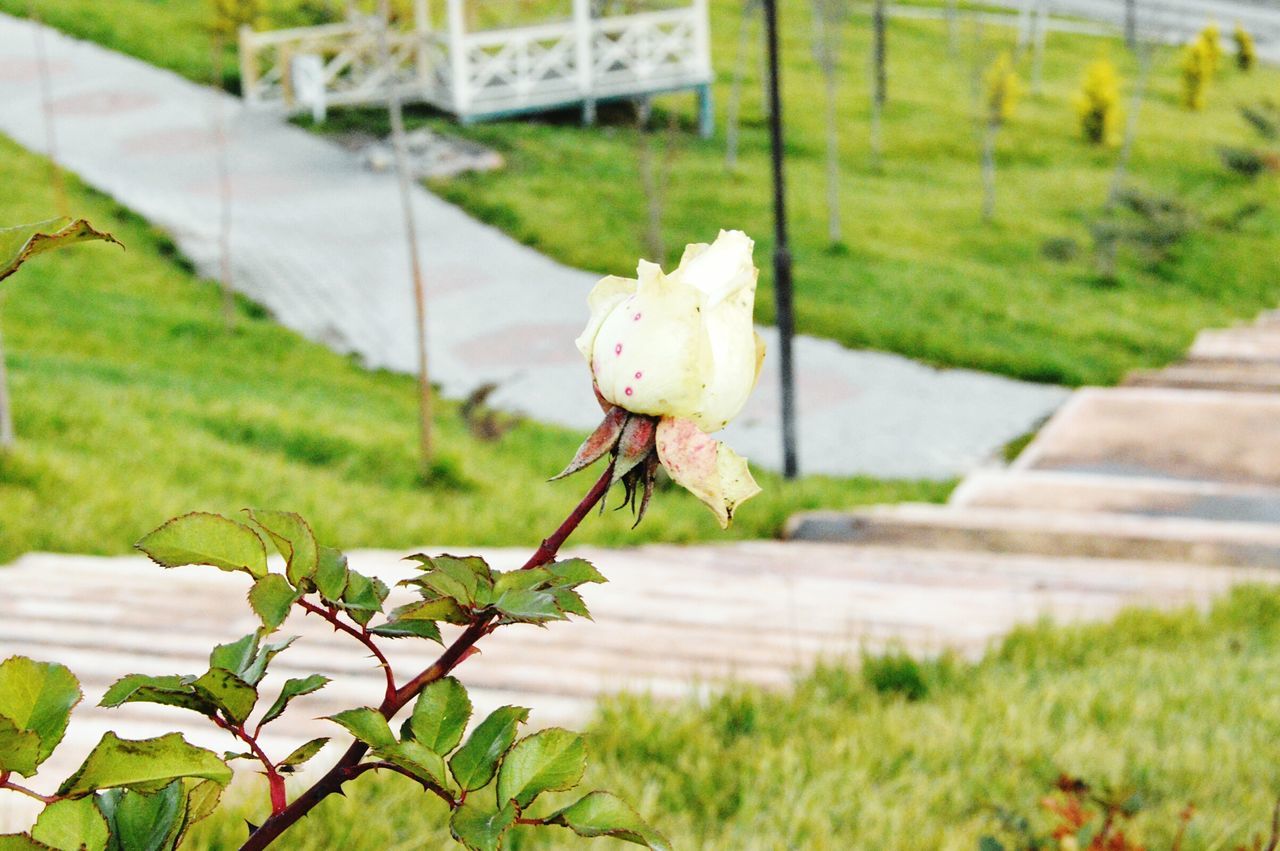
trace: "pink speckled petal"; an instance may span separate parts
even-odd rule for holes
[[[664,417],[658,424],[656,442],[659,458],[673,480],[694,494],[712,510],[723,528],[727,528],[738,506],[761,491],[753,478],[746,461],[725,444],[712,438],[701,430],[692,420]]]

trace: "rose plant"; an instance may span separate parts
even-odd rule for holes
[[[517,571],[496,571],[478,556],[411,555],[416,570],[401,582],[419,598],[387,611],[388,586],[351,568],[340,551],[321,545],[303,517],[283,511],[246,510],[239,518],[198,512],[171,519],[142,539],[137,546],[161,567],[205,565],[246,576],[248,604],[262,624],[255,632],[213,649],[204,673],[126,676],[108,689],[100,704],[157,703],[199,713],[234,739],[237,749],[221,754],[193,746],[176,733],[134,742],[108,732],[73,775],[47,795],[13,778],[32,778],[60,741],[81,693],[75,677],[62,665],[15,657],[0,663],[0,789],[36,798],[46,805],[29,833],[0,836],[0,849],[177,849],[191,825],[215,810],[237,759],[256,763],[264,779],[271,814],[250,829],[241,851],[265,848],[343,785],[371,771],[408,776],[449,807],[452,837],[472,851],[498,850],[514,825],[559,826],[586,837],[609,836],[660,850],[669,845],[623,801],[605,791],[591,791],[564,807],[550,808],[539,796],[577,787],[585,771],[586,745],[582,735],[554,727],[520,737],[529,709],[502,706],[468,730],[473,709],[465,688],[452,674],[484,637],[501,627],[590,616],[579,588],[607,580],[587,560],[557,557],[563,542],[619,481],[640,522],[661,466],[706,504],[726,526],[740,504],[759,492],[744,459],[710,436],[739,414],[758,376],[764,349],[751,324],[756,278],[751,241],[740,232],[726,232],[711,245],[691,245],[671,276],[643,262],[636,279],[604,278],[590,294],[591,317],[579,341],[606,416],[559,478],[608,456],[607,466],[580,502]],[[321,618],[369,651],[384,676],[383,690],[372,702],[330,716],[352,739],[340,758],[292,798],[284,780],[321,753],[329,739],[317,739],[281,756],[263,736],[297,698],[323,689],[330,681],[322,672],[286,680],[264,701],[269,665],[296,640],[275,638],[291,612]],[[437,642],[444,649],[430,666],[404,679],[393,670],[383,646],[392,639]],[[282,570],[268,562],[268,546],[280,554]],[[390,723],[403,712],[408,715],[396,730]]]

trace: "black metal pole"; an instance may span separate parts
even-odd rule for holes
[[[794,320],[792,304],[792,265],[787,232],[779,46],[776,0],[764,0],[769,72],[769,104],[775,227],[775,241],[773,257],[776,322],[779,334],[779,355],[781,395],[781,410],[784,476],[793,480],[798,473],[794,375],[792,352],[792,340],[794,333]]]

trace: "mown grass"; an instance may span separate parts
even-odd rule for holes
[[[491,444],[471,436],[453,403],[442,403],[436,421],[440,458],[426,481],[418,475],[415,382],[409,377],[367,370],[280,327],[251,304],[241,302],[234,335],[224,331],[217,287],[189,273],[169,240],[120,206],[72,181],[72,210],[116,234],[129,250],[90,244],[35,259],[0,288],[0,314],[19,444],[0,459],[0,565],[31,549],[118,554],[169,516],[197,509],[232,512],[246,506],[289,508],[312,519],[321,538],[335,545],[393,547],[430,543],[534,545],[562,519],[590,481],[544,482],[571,458],[582,434],[527,422]],[[790,484],[761,473],[766,494],[742,510],[729,537],[773,536],[790,513],[801,508],[944,497],[949,485],[810,478]],[[687,541],[722,538],[712,516],[675,487],[660,494],[635,533],[621,512],[588,521],[577,540],[619,544],[650,540]],[[40,222],[56,210],[46,162],[0,136],[0,223]]]
[[[1111,624],[1063,627],[1045,624],[1019,629],[974,665],[951,658],[920,662],[901,655],[856,666],[826,664],[783,693],[740,687],[703,701],[672,704],[632,695],[604,701],[589,729],[591,762],[585,787],[618,789],[680,848],[746,851],[877,849],[975,851],[980,836],[998,833],[997,807],[1027,816],[1044,828],[1050,822],[1038,804],[1063,772],[1119,794],[1138,793],[1144,807],[1126,832],[1150,849],[1169,849],[1182,808],[1193,802],[1197,811],[1182,849],[1231,849],[1266,831],[1280,785],[1280,689],[1280,592],[1243,587],[1208,612],[1127,612]],[[286,849],[400,849],[445,846],[441,804],[405,783],[368,777],[346,787],[347,798],[331,798],[280,844]],[[197,848],[236,848],[245,821],[262,817],[258,807],[244,805],[200,830]],[[512,849],[599,847],[556,830],[518,832]]]
[[[889,31],[890,98],[885,117],[885,156],[879,170],[870,161],[866,84],[869,49],[867,19],[856,16],[844,29],[839,106],[842,243],[832,246],[826,236],[822,78],[810,49],[809,3],[783,2],[785,76],[798,324],[802,330],[855,346],[895,351],[939,364],[970,366],[1037,380],[1071,383],[1113,382],[1131,368],[1167,363],[1182,352],[1197,329],[1251,316],[1280,297],[1280,219],[1274,174],[1252,183],[1228,173],[1218,162],[1217,146],[1252,144],[1237,108],[1275,92],[1280,76],[1271,68],[1244,77],[1228,66],[1216,81],[1204,113],[1189,113],[1178,105],[1177,55],[1167,50],[1158,55],[1133,160],[1133,182],[1145,190],[1177,198],[1192,211],[1193,231],[1161,259],[1122,249],[1116,280],[1100,280],[1090,259],[1090,224],[1101,211],[1117,149],[1090,147],[1080,140],[1071,101],[1089,61],[1107,54],[1120,66],[1126,105],[1136,74],[1134,61],[1116,40],[1054,34],[1049,38],[1042,93],[1026,96],[999,141],[999,213],[993,225],[980,222],[979,144],[974,119],[974,73],[1014,40],[1008,28],[963,26],[953,52],[944,22],[894,20]],[[581,129],[574,115],[463,128],[419,110],[411,121],[445,128],[497,148],[509,161],[503,172],[436,183],[434,189],[474,214],[570,265],[627,274],[644,248],[646,209],[637,167],[638,135],[623,109],[608,127]],[[670,166],[662,232],[670,264],[686,242],[707,241],[718,227],[742,227],[771,250],[766,128],[762,118],[760,68],[754,55],[746,64],[740,168],[732,175],[724,170],[724,122],[735,61],[741,5],[737,0],[712,0],[718,134],[707,142],[694,138],[691,96],[660,98],[659,107],[683,125]],[[204,0],[59,1],[39,4],[45,19],[58,26],[203,80],[208,78],[207,40],[193,23],[206,13]],[[272,5],[273,26],[317,19],[337,8],[308,0],[290,0]],[[375,110],[335,114],[325,129],[380,129],[386,120]],[[1041,251],[1048,240],[1071,239],[1083,249],[1073,261],[1052,260]],[[772,320],[771,281],[764,270],[759,319]],[[27,0],[0,0],[0,9],[22,14]],[[1261,210],[1237,221],[1255,203]]]

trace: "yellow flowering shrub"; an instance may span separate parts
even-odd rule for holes
[[[1236,63],[1240,71],[1247,73],[1253,69],[1257,62],[1257,57],[1255,41],[1252,35],[1239,24],[1237,24],[1233,35],[1236,47]]]
[[[1199,38],[1184,48],[1180,67],[1182,80],[1182,95],[1183,105],[1189,109],[1198,111],[1204,108],[1211,67],[1204,38]]]
[[[1022,90],[1022,84],[1016,72],[1011,54],[1006,51],[1000,55],[987,71],[985,77],[986,103],[989,121],[993,124],[1002,124],[1011,117]]]
[[[1087,67],[1080,91],[1074,99],[1082,134],[1087,141],[1093,144],[1106,144],[1112,142],[1119,115],[1120,96],[1118,75],[1113,63],[1108,59],[1099,59]]]

